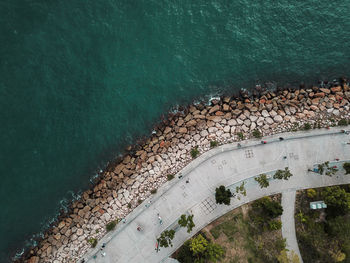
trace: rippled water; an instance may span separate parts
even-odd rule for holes
[[[178,104],[186,103],[207,95],[252,87],[256,83],[267,81],[277,81],[281,83],[305,81],[349,75],[350,57],[350,1],[318,1],[314,0],[294,1],[216,1],[200,0],[192,1],[68,0],[3,0],[0,4],[0,117],[1,124],[0,146],[0,258],[8,257],[15,249],[21,248],[32,235],[38,232],[57,214],[61,200],[72,198],[72,194],[88,187],[90,178],[113,156],[137,136],[150,133],[152,125],[163,112]]]

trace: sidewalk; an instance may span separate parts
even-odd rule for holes
[[[252,140],[241,142],[242,147],[238,149],[236,144],[224,145],[203,154],[187,166],[170,182],[161,187],[153,198],[150,207],[145,207],[147,200],[132,212],[127,218],[127,223],[118,225],[117,230],[101,239],[97,248],[84,257],[87,262],[93,263],[97,262],[114,263],[151,262],[149,263],[161,262],[166,259],[189,238],[209,223],[233,209],[264,196],[286,191],[339,184],[350,183],[350,176],[344,176],[342,169],[333,177],[317,175],[306,171],[315,164],[335,159],[346,160],[350,159],[350,145],[343,143],[350,140],[350,136],[340,133],[341,128],[335,128],[330,131],[326,130],[283,134],[285,140],[279,141],[280,133],[274,137],[264,138],[268,143],[263,145],[257,140]],[[215,188],[221,185],[233,187],[243,181],[246,181],[247,196],[242,196],[240,200],[233,198],[230,206],[220,205],[215,205]],[[288,181],[272,180],[268,188],[261,189],[252,177],[264,173],[271,173],[288,166],[293,175]],[[160,233],[168,229],[177,229],[172,248],[160,248],[159,252],[155,251],[156,240]],[[196,226],[189,235],[184,228],[176,228],[178,218],[185,213],[193,213]],[[106,243],[105,251],[106,256],[102,258],[99,248],[102,243]],[[162,218],[163,224],[159,225],[158,212]],[[142,227],[143,231],[137,231],[137,225]],[[182,179],[178,179],[179,174],[183,175]],[[190,183],[185,183],[188,178]],[[282,158],[287,155],[287,159]],[[95,253],[96,258],[92,258]]]

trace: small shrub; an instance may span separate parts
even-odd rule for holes
[[[350,163],[348,162],[347,162],[343,164],[343,168],[345,169],[346,173],[346,174],[350,174]]]
[[[173,179],[174,179],[175,176],[172,174],[168,174],[167,176],[167,180],[170,181]]]
[[[256,180],[259,184],[261,188],[265,188],[269,186],[269,182],[267,178],[267,175],[266,174],[263,174],[259,175],[259,176],[255,178],[255,182]]]
[[[152,194],[156,194],[157,193],[157,189],[155,188],[151,190],[150,193]]]
[[[310,123],[305,123],[303,129],[304,130],[310,130],[312,127]]]
[[[277,220],[279,221],[275,220],[271,220],[273,221],[269,221],[268,226],[269,230],[277,230],[281,229],[282,225],[281,221]]]
[[[244,136],[242,132],[238,132],[237,135],[240,140],[243,140],[244,138]]]
[[[128,203],[127,207],[130,209],[132,207],[131,203]]]
[[[193,148],[192,147],[190,154],[191,152],[191,155],[193,159],[197,157],[199,155],[199,151],[197,147]]]
[[[88,238],[88,243],[90,243],[92,248],[95,248],[97,246],[98,240],[95,238],[90,238],[89,240]]]
[[[218,146],[218,142],[216,141],[210,141],[210,147],[213,148],[217,147]]]
[[[114,230],[116,226],[117,222],[117,220],[116,220],[109,222],[106,226],[107,233],[108,232]]]
[[[338,121],[338,126],[347,126],[348,125],[348,121],[346,119],[342,119]]]
[[[255,129],[252,133],[255,138],[261,138],[262,136],[261,132],[259,130]]]
[[[171,246],[172,248],[172,241],[175,235],[175,231],[173,230],[167,230],[163,231],[158,239],[159,245],[161,247],[167,247]]]
[[[138,199],[138,204],[142,204],[140,203],[144,202],[140,199]]]
[[[307,194],[308,198],[311,198],[312,199],[316,197],[317,193],[314,189],[310,188],[311,189],[307,189]]]
[[[96,234],[100,233],[99,232],[99,229],[96,229]]]

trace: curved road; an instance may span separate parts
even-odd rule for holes
[[[114,263],[164,262],[185,241],[215,219],[235,208],[264,196],[282,192],[294,191],[300,189],[350,183],[350,176],[344,174],[342,168],[334,177],[323,176],[307,171],[319,163],[340,158],[339,167],[343,161],[350,159],[350,147],[347,143],[350,139],[348,135],[341,133],[341,128],[333,128],[329,130],[315,130],[307,132],[287,133],[264,138],[269,143],[261,145],[260,140],[249,140],[241,142],[242,147],[238,148],[236,143],[221,146],[201,155],[187,166],[171,181],[162,186],[152,198],[149,207],[145,207],[147,200],[134,210],[126,219],[126,224],[120,223],[115,231],[106,235],[99,243],[96,249],[90,251],[84,256],[85,260],[91,263],[97,262]],[[245,180],[247,195],[240,198],[233,198],[230,206],[216,205],[214,195],[216,186],[225,185],[233,190]],[[253,177],[263,173],[272,174],[278,169],[283,169],[288,166],[293,175],[288,181],[271,179],[269,188],[260,189]],[[155,248],[156,240],[160,233],[175,228],[176,232],[172,248],[162,248],[157,252]],[[181,214],[193,213],[196,226],[189,235],[184,228],[177,227],[177,221]],[[99,249],[102,243],[107,243],[104,249],[105,257],[101,255]],[[157,213],[162,217],[163,224],[159,223]],[[137,226],[141,226],[143,230],[137,232]],[[281,136],[285,137],[282,142],[277,139]]]

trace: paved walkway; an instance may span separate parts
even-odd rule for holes
[[[288,133],[282,135],[286,140],[279,141],[280,134],[274,137],[264,138],[269,143],[262,145],[259,140],[252,140],[241,142],[242,147],[238,149],[236,143],[218,147],[202,155],[193,161],[187,166],[171,181],[162,186],[152,198],[150,207],[146,208],[144,205],[147,200],[128,215],[126,224],[120,223],[115,231],[107,235],[100,241],[96,249],[90,251],[84,258],[91,263],[99,262],[114,263],[151,262],[149,263],[163,262],[185,241],[215,219],[235,208],[264,196],[286,191],[339,184],[350,183],[350,176],[344,174],[342,168],[334,177],[322,176],[306,170],[313,168],[315,164],[334,160],[338,158],[342,161],[350,159],[350,147],[347,143],[350,137],[342,132],[337,127],[330,130],[315,130],[307,132]],[[239,200],[235,197],[229,206],[215,204],[215,188],[223,184],[233,190],[244,180],[248,196],[242,196]],[[293,176],[287,181],[271,179],[269,188],[261,189],[253,178],[261,173],[272,174],[278,169],[283,169],[287,166],[291,169]],[[157,252],[155,248],[157,237],[166,229],[175,229],[176,233],[172,248],[162,248]],[[193,213],[196,226],[189,235],[185,229],[177,227],[177,221],[183,213]],[[99,250],[102,243],[107,243],[104,250],[106,254],[103,258]],[[159,224],[158,212],[162,218],[163,224]],[[143,231],[137,231],[137,225],[142,227]],[[182,176],[180,180],[177,176]],[[93,255],[98,255],[94,259]]]
[[[303,262],[302,258],[300,254],[299,248],[296,236],[295,223],[294,213],[295,209],[295,205],[296,191],[294,190],[287,190],[289,191],[284,191],[282,194],[282,198],[281,202],[283,209],[283,213],[281,217],[282,225],[282,235],[286,240],[286,247],[290,252],[293,251],[298,255],[300,262],[301,263]]]

